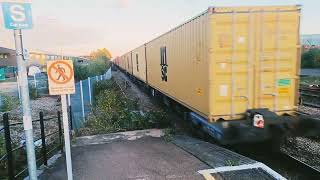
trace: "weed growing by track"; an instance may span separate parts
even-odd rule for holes
[[[167,128],[165,129],[164,130],[164,136],[163,137],[166,142],[169,142],[173,140],[175,133],[176,135],[176,130],[173,128]]]
[[[169,122],[166,113],[163,111],[154,111],[144,112],[140,110],[137,101],[127,98],[121,91],[113,79],[109,80],[101,81],[95,84],[94,89],[94,105],[92,111],[92,113],[85,124],[84,128],[80,129],[77,133],[79,135],[87,135],[107,133],[136,130],[146,129],[153,128],[164,128],[169,126]]]

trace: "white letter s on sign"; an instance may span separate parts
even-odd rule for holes
[[[26,20],[25,10],[23,6],[19,5],[15,4],[17,5],[13,5],[10,7],[11,17],[14,21],[18,22],[22,22]]]

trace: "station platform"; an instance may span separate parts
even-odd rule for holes
[[[218,146],[185,136],[175,136],[172,142],[167,142],[161,137],[163,134],[161,130],[152,129],[154,130],[147,130],[101,135],[81,137],[76,139],[73,145],[72,150],[73,173],[74,179],[81,180],[87,179],[96,180],[161,180],[165,179],[174,180],[193,180],[244,179],[284,179],[284,178],[263,164],[250,159]],[[66,179],[66,169],[64,156],[61,156],[52,166],[47,169],[40,175],[39,179],[46,180]]]

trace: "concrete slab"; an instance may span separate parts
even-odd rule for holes
[[[84,146],[77,146],[72,148],[73,172],[75,180],[125,180],[129,179],[136,180],[161,180],[165,179],[176,180],[195,180],[204,179],[202,175],[197,172],[200,170],[209,168],[209,166],[187,153],[170,142],[165,142],[162,138],[148,137],[143,137],[139,139],[131,141],[118,141],[112,143]],[[60,158],[52,168],[45,171],[39,178],[43,180],[47,180],[66,179],[66,170],[64,158]]]
[[[286,179],[264,164],[256,161],[224,148],[213,144],[189,137],[190,136],[179,135],[181,136],[175,136],[173,143],[191,154],[207,164],[212,168],[199,171],[199,173],[204,176],[206,180],[219,180],[217,179],[236,180],[240,179],[247,180],[273,180]]]
[[[258,180],[284,179],[283,177],[265,165],[219,146],[205,142],[186,136],[175,136],[173,142],[167,142],[160,138],[163,134],[162,130],[153,129],[149,130],[144,130],[83,137],[77,138],[72,148],[73,174],[75,180],[105,180],[161,180],[165,179],[172,180],[194,180],[241,179]],[[64,156],[56,162],[53,167],[45,171],[40,177],[41,180],[62,180],[66,179],[66,170]]]
[[[212,168],[227,166],[235,166],[240,165],[257,163],[257,161],[251,159],[229,150],[213,144],[196,139],[186,136],[176,136],[174,139],[173,143],[188,152],[210,165]]]
[[[143,137],[155,137],[159,138],[163,136],[164,134],[162,130],[160,129],[149,129],[145,130],[140,130],[123,132],[106,134],[97,135],[89,136],[78,137],[72,146],[75,147],[80,146],[84,146],[102,144],[111,143],[120,141],[131,140],[135,140],[139,139]]]

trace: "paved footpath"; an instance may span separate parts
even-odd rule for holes
[[[107,136],[109,137],[96,136],[86,139],[80,138],[75,147],[72,148],[73,174],[75,180],[160,180],[167,179],[172,180],[198,180],[204,179],[202,175],[198,173],[199,170],[208,169],[209,167],[204,163],[172,143],[164,141],[162,138],[147,136],[121,136],[117,135],[113,137]],[[46,170],[39,178],[43,180],[61,180],[66,179],[66,170],[64,158],[60,158],[51,169]]]
[[[77,138],[72,147],[73,174],[75,180],[202,180],[220,180],[224,179],[229,180],[265,180],[284,179],[283,177],[265,165],[256,161],[218,146],[185,136],[175,136],[172,142],[167,142],[160,138],[163,134],[161,130],[154,129],[152,130],[144,130],[93,136],[89,136]],[[66,170],[64,158],[60,158],[53,167],[45,171],[39,178],[43,180],[62,180],[66,179]],[[235,162],[232,166],[229,162]]]

